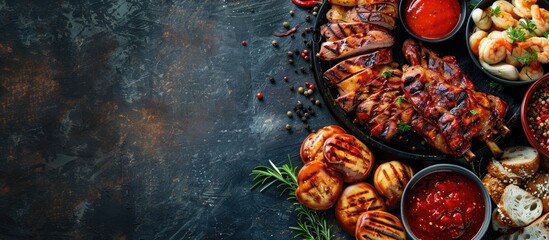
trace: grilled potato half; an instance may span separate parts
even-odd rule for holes
[[[296,191],[296,196],[299,202],[310,209],[319,210],[325,210],[331,207],[337,200],[342,191],[343,185],[342,177],[338,172],[331,170],[323,161],[313,161],[304,165],[298,174],[298,187]]]
[[[410,180],[414,173],[413,169],[409,166],[401,162],[397,161],[391,161],[380,164],[377,168],[374,174],[373,182],[376,189],[380,195],[386,198],[386,204],[389,209],[394,209],[399,207],[401,198],[406,185]]]
[[[379,210],[385,211],[386,207],[382,198],[378,196],[373,186],[364,182],[359,182],[345,188],[337,202],[335,208],[335,213],[337,221],[344,231],[351,235],[354,235],[357,221],[359,216],[366,211]]]
[[[320,129],[315,133],[309,134],[301,146],[300,153],[301,158],[304,164],[313,161],[317,160],[322,161],[324,160],[323,146],[325,142],[325,140],[334,135],[342,133],[346,133],[344,129],[336,125],[330,125]]]
[[[381,211],[368,211],[360,215],[356,226],[355,237],[358,240],[380,240],[393,239],[402,240],[406,239],[406,233],[402,224],[400,220],[395,216],[387,212]]]
[[[367,146],[355,137],[349,134],[336,134],[326,140],[324,144],[324,154],[325,160],[328,166],[343,174],[343,180],[348,183],[355,182],[365,179],[372,170],[374,163],[374,156]]]

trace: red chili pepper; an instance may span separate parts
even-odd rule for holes
[[[317,5],[322,2],[311,0],[292,0],[293,3],[298,6],[303,7],[312,7]]]
[[[273,33],[274,36],[281,37],[288,36],[295,32],[299,27],[299,25],[295,25],[295,26],[288,30],[288,31],[280,33]]]

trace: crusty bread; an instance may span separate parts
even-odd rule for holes
[[[549,240],[549,213],[546,213],[531,224],[521,229],[510,234],[499,237],[497,240]]]
[[[336,125],[330,125],[322,128],[317,131],[317,132],[309,134],[303,142],[300,149],[300,155],[303,162],[305,164],[312,161],[323,161],[324,159],[323,150],[323,146],[326,139],[338,133],[346,133],[344,129]]]
[[[499,223],[505,226],[516,227],[524,227],[536,220],[542,213],[542,201],[514,184],[509,184],[504,190],[498,205],[499,219]]]
[[[354,136],[349,134],[336,134],[325,140],[324,146],[324,160],[328,166],[339,172],[343,175],[343,180],[348,183],[362,180],[366,178],[373,168],[374,164],[374,155],[368,147]]]
[[[502,219],[500,215],[499,209],[497,207],[493,210],[492,215],[491,222],[491,226],[493,230],[499,233],[505,234],[510,232],[514,229],[502,223],[499,223],[503,220]]]
[[[344,189],[335,206],[335,213],[337,221],[344,231],[351,235],[355,234],[356,225],[358,218],[363,212],[375,210],[380,210],[385,211],[386,207],[382,198],[378,196],[374,188],[369,184],[364,182],[360,182],[349,186]]]
[[[403,191],[406,185],[412,177],[414,173],[413,169],[409,166],[401,162],[397,161],[391,161],[380,164],[375,171],[373,179],[374,185],[376,189],[380,195],[386,198],[386,204],[388,208],[394,209],[399,207]]]
[[[494,203],[498,203],[504,190],[506,186],[501,180],[495,177],[494,177],[488,173],[483,177],[482,182],[484,186],[487,190],[491,198]]]
[[[504,149],[503,154],[500,161],[503,167],[513,173],[522,178],[527,178],[533,175],[539,169],[540,158],[539,154],[537,150],[529,146],[516,146]]]
[[[500,161],[496,160],[497,159],[493,159],[488,163],[487,168],[488,174],[501,180],[505,185],[510,184],[520,185],[521,183],[521,178],[517,175],[504,168]]]
[[[357,222],[355,234],[355,239],[360,240],[384,240],[389,239],[406,240],[406,233],[404,228],[402,224],[399,219],[395,216],[387,212],[381,211],[367,211],[360,215]]]
[[[549,173],[540,170],[531,178],[526,181],[524,185],[524,189],[531,194],[541,199],[543,204],[543,213],[549,213]]]

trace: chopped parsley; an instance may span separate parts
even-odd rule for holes
[[[477,115],[478,113],[478,111],[474,109],[473,109],[471,110],[470,111],[471,115]]]
[[[545,38],[548,38],[549,36],[549,31],[547,32],[546,32],[543,34]]]
[[[503,90],[503,86],[501,84],[491,81],[489,83],[489,87],[498,91],[502,91]]]
[[[519,28],[517,27],[509,27],[507,30],[507,34],[509,37],[513,42],[513,43],[516,41],[525,41],[526,39],[526,33]]]
[[[537,61],[537,59],[538,57],[536,52],[532,51],[527,51],[525,55],[523,56],[515,56],[515,59],[524,65],[528,65],[533,61]]]
[[[534,30],[537,29],[537,25],[530,19],[522,19],[519,21],[519,25],[523,27],[523,28],[527,30],[531,33],[533,33]]]
[[[401,122],[400,119],[397,123],[398,125],[398,129],[401,131],[405,132],[411,130],[411,126],[408,124],[404,122]]]
[[[386,79],[387,79],[392,76],[392,70],[385,70],[384,72],[383,70],[382,77]]]
[[[401,106],[401,102],[404,100],[405,101],[407,101],[406,97],[401,95],[402,96],[398,96],[396,99],[395,104],[398,108],[399,107]]]
[[[491,14],[497,17],[501,16],[500,15],[500,12],[501,10],[500,6],[498,6],[494,8],[490,8],[489,10]]]

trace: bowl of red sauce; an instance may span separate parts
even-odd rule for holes
[[[456,34],[465,22],[466,12],[466,0],[400,0],[399,13],[401,22],[408,33],[419,40],[427,42],[441,42],[450,38]]]
[[[521,107],[521,121],[524,132],[529,143],[543,155],[547,158],[549,158],[549,74],[546,74],[538,79],[531,85],[529,87],[523,99]]]
[[[409,235],[414,239],[457,239],[461,240],[480,239],[484,236],[490,224],[492,207],[490,197],[479,178],[471,171],[461,166],[450,164],[436,164],[426,168],[414,175],[405,188],[401,202],[402,222]]]

